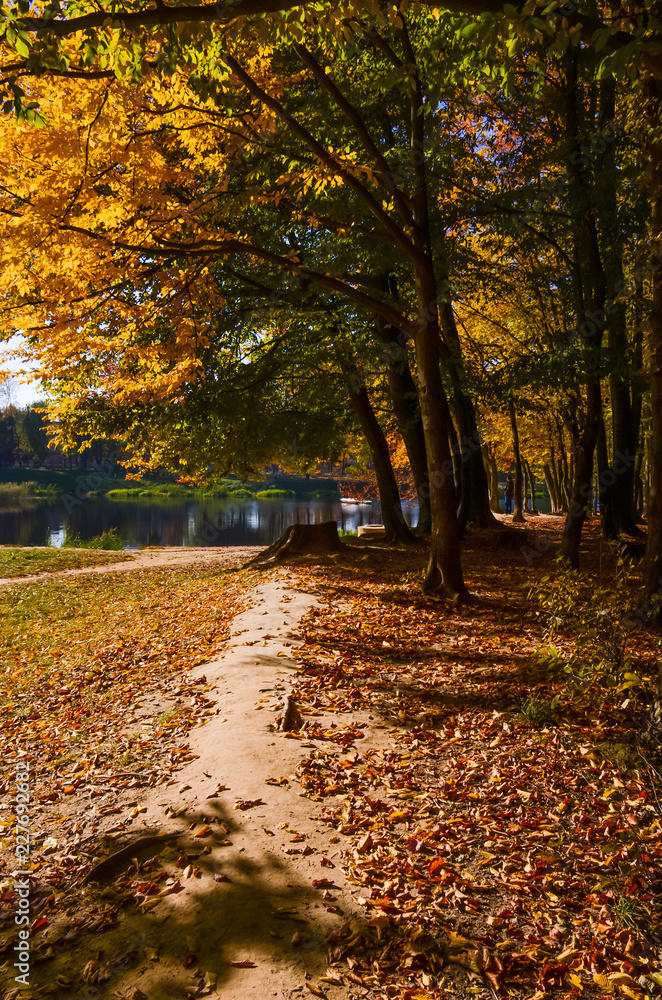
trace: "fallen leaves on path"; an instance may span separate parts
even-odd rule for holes
[[[32,913],[56,908],[60,891],[80,879],[91,864],[86,845],[107,833],[129,831],[143,811],[139,790],[170,782],[172,774],[196,756],[189,751],[188,734],[194,726],[203,725],[218,709],[205,677],[189,677],[188,670],[212,658],[227,640],[232,619],[246,607],[252,576],[185,568],[62,578],[8,588],[0,592],[0,733],[3,852],[4,871],[14,869],[15,775],[18,761],[30,763]],[[14,893],[4,895],[0,915],[1,949],[10,946],[13,932]],[[117,800],[118,792],[136,790],[133,801]]]
[[[464,610],[419,593],[412,555],[382,555],[378,569],[337,565],[302,570],[308,585],[326,598],[326,604],[311,611],[305,623],[305,645],[297,652],[302,668],[293,695],[306,717],[296,732],[286,734],[313,748],[297,769],[304,791],[323,806],[324,820],[346,840],[340,864],[366,919],[352,920],[332,940],[332,958],[348,967],[345,978],[383,999],[456,997],[458,987],[475,996],[541,997],[552,990],[570,996],[645,998],[658,990],[662,950],[658,932],[662,903],[662,814],[642,765],[623,771],[599,749],[626,738],[629,722],[613,700],[566,699],[553,720],[533,724],[521,714],[528,698],[547,704],[567,691],[564,676],[539,665],[540,626],[522,594],[501,601],[497,574],[475,564],[476,584],[490,604]],[[333,716],[360,712],[382,731],[385,746],[361,751],[359,723],[333,725]]]

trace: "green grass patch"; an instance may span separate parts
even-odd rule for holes
[[[18,578],[45,572],[54,572],[62,570],[120,562],[132,558],[124,553],[94,552],[83,549],[61,549],[49,547],[19,547],[1,546],[0,551],[0,578]]]
[[[112,551],[119,551],[124,549],[124,543],[114,527],[100,535],[87,540],[83,540],[76,534],[66,535],[62,548],[69,549],[90,549]]]
[[[555,714],[551,699],[547,699],[530,696],[520,707],[519,714],[524,720],[532,725],[539,726],[545,726],[554,724],[555,720]]]
[[[229,492],[227,496],[238,499],[248,499],[253,498],[254,494],[249,490],[244,488],[239,488],[241,489],[236,489]]]
[[[270,489],[263,490],[256,493],[256,497],[259,499],[287,499],[291,498],[295,495],[293,491],[287,489],[269,488]]]

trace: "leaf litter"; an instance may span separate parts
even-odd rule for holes
[[[457,995],[458,986],[473,996],[539,998],[552,991],[565,997],[624,996],[641,1000],[661,992],[662,811],[644,764],[624,770],[605,757],[598,747],[626,737],[631,723],[613,696],[570,698],[546,725],[532,725],[520,708],[532,696],[558,705],[566,688],[564,676],[536,669],[541,629],[522,591],[502,599],[505,556],[491,572],[476,550],[467,560],[483,604],[465,609],[420,594],[417,571],[421,556],[381,553],[377,568],[363,563],[299,567],[307,588],[325,599],[301,624],[305,641],[296,654],[302,668],[291,695],[307,718],[297,731],[282,734],[313,748],[297,768],[303,791],[321,806],[325,822],[343,838],[339,863],[366,918],[353,918],[330,940],[332,960],[345,966],[344,979],[366,989],[376,999],[422,1000]],[[333,723],[333,714],[368,713],[374,728],[386,730],[388,746],[361,750],[364,723]]]

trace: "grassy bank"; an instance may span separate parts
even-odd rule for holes
[[[87,548],[73,548],[61,549],[49,547],[22,547],[0,546],[0,578],[17,578],[34,574],[120,562],[131,558],[131,556],[122,552],[113,552]]]
[[[15,500],[32,496],[56,499],[61,496],[72,495],[79,499],[93,499],[105,496],[112,500],[148,498],[219,498],[243,495],[260,499],[322,499],[332,501],[339,497],[338,485],[333,479],[283,475],[262,481],[225,478],[212,487],[199,487],[176,482],[171,478],[150,476],[137,480],[127,480],[120,473],[116,476],[105,475],[92,469],[64,471],[45,469],[30,469],[8,468],[0,470],[0,499]]]

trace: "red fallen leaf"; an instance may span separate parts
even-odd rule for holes
[[[214,880],[217,882],[221,882],[230,883],[233,881],[230,877],[223,873],[214,873]]]
[[[31,928],[32,933],[33,933],[46,925],[48,925],[49,921],[46,917],[41,917],[34,921]]]
[[[312,879],[312,885],[316,888],[320,888],[324,889],[329,888],[339,888],[333,881],[325,878],[319,879]]]
[[[357,843],[356,848],[357,851],[362,852],[369,850],[373,846],[374,842],[370,832]]]
[[[540,971],[538,978],[538,984],[543,991],[547,992],[556,986],[561,986],[564,976],[569,972],[569,966],[564,963],[545,963]]]
[[[189,955],[183,960],[182,964],[184,968],[189,968],[197,962],[197,955]]]
[[[243,811],[254,807],[260,805],[267,805],[262,799],[256,799],[254,800],[239,800],[235,802],[234,809]]]
[[[435,859],[437,860],[432,861],[429,868],[429,873],[432,875],[440,869],[445,868],[446,862],[440,859]]]
[[[285,786],[289,784],[289,780],[285,777],[281,777],[277,778],[273,777],[265,779],[265,783],[276,786]]]
[[[334,863],[324,856],[321,860],[321,865],[324,867],[334,868],[335,867]]]
[[[230,965],[237,968],[253,968],[257,967],[256,963],[249,960],[244,960],[242,961],[234,961],[230,962]]]

